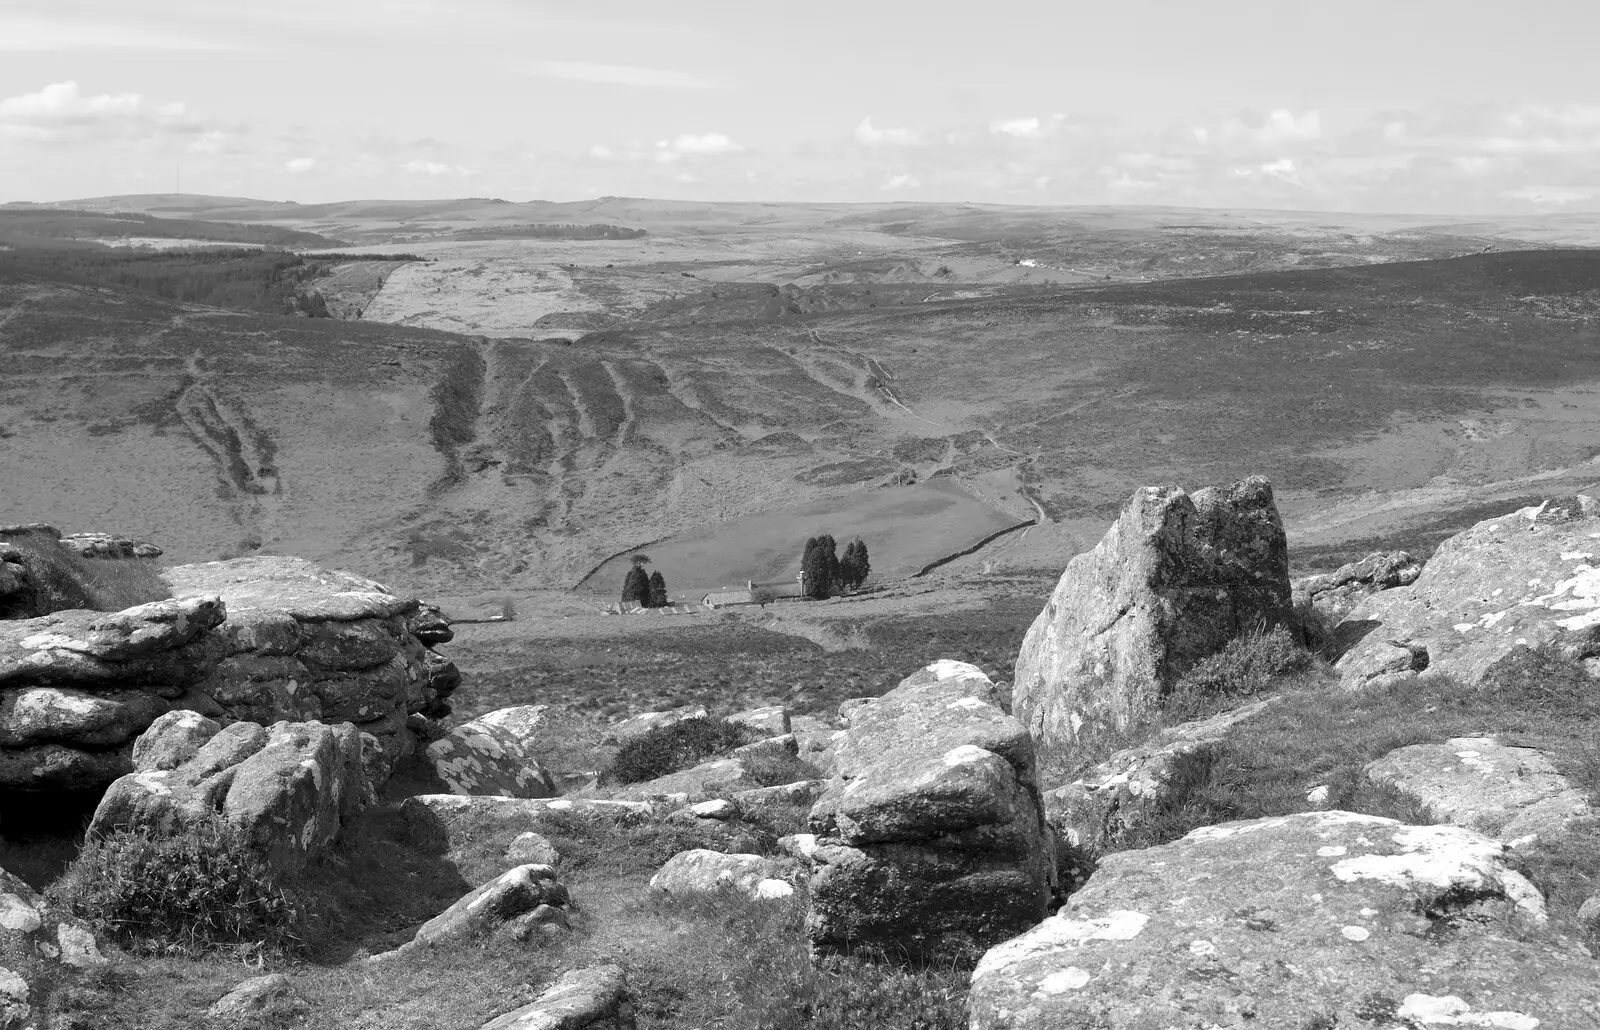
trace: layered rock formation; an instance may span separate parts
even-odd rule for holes
[[[1521,873],[1514,851],[1462,827],[1407,825],[1383,818],[1330,811],[1204,827],[1169,845],[1109,856],[1067,906],[1032,930],[987,952],[974,972],[969,1005],[972,1030],[1046,1030],[1077,1026],[1124,1030],[1233,1026],[1294,1027],[1482,1026],[1517,1030],[1600,1024],[1600,999],[1594,988],[1600,965],[1583,950],[1549,931],[1541,892]]]
[[[1423,564],[1404,551],[1375,552],[1356,562],[1343,565],[1333,573],[1306,577],[1293,583],[1293,595],[1296,606],[1307,605],[1330,625],[1338,622],[1366,598],[1381,591],[1411,585],[1422,572]]]
[[[165,573],[177,597],[112,613],[72,610],[32,619],[0,622],[0,790],[99,789],[130,770],[133,739],[167,710],[189,709],[223,723],[295,721],[349,722],[377,739],[389,767],[412,747],[404,726],[409,712],[447,712],[446,699],[460,679],[453,665],[424,646],[409,621],[418,616],[437,640],[436,618],[414,600],[395,597],[377,583],[290,557],[259,557],[178,567]]]
[[[246,721],[225,727],[192,711],[173,711],[161,717],[134,745],[135,771],[113,782],[96,810],[88,832],[99,836],[123,828],[144,827],[163,833],[219,815],[242,833],[245,841],[275,872],[292,873],[338,836],[345,822],[374,798],[363,768],[363,738],[375,749],[379,744],[347,722],[337,724],[277,722],[268,728]]]
[[[814,944],[822,948],[881,946],[893,952],[936,953],[950,945],[993,942],[1026,929],[1044,916],[1053,884],[1052,855],[1036,789],[1032,744],[1023,726],[1000,710],[994,685],[976,666],[942,660],[913,675],[881,698],[847,702],[840,711],[849,724],[836,748],[838,773],[809,812],[811,834],[790,840],[791,849],[811,866],[807,929]]]
[[[1557,499],[1482,523],[1443,542],[1412,585],[1374,594],[1351,611],[1335,630],[1343,654],[1336,666],[1347,688],[1404,681],[1423,673],[1452,675],[1474,685],[1500,660],[1519,647],[1553,644],[1575,659],[1600,655],[1600,504],[1586,495]]]
[[[1190,495],[1176,487],[1146,487],[1135,493],[1097,547],[1070,560],[1048,604],[1028,630],[1016,664],[1013,710],[1032,735],[1041,762],[1053,770],[1062,763],[1085,726],[1124,728],[1152,712],[1161,697],[1183,673],[1245,631],[1287,624],[1292,616],[1286,539],[1267,479],[1254,477],[1224,488],[1205,489]]]

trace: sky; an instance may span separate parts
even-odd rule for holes
[[[703,200],[832,201],[966,201],[1023,204],[1133,204],[1455,214],[1600,211],[1600,4],[1592,0],[1348,0],[1319,4],[1261,0],[1037,0],[958,5],[896,0],[672,0],[549,3],[512,0],[0,0],[0,202],[180,191],[311,202],[364,198],[485,197],[572,200],[608,195]]]

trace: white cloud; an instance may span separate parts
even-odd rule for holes
[[[990,125],[990,132],[995,133],[1001,133],[1020,138],[1036,138],[1042,135],[1040,118],[1035,117],[1027,117],[994,121]]]
[[[74,52],[100,50],[147,50],[184,51],[240,49],[236,45],[198,36],[182,31],[166,30],[145,25],[120,24],[98,17],[93,19],[69,16],[56,19],[0,12],[0,52]]]
[[[718,88],[718,82],[690,72],[636,66],[564,61],[536,61],[530,68],[537,76],[595,83],[655,88],[706,89]]]
[[[475,174],[474,170],[458,165],[451,165],[438,162],[419,159],[414,159],[404,166],[406,171],[436,177],[447,176],[469,177]]]
[[[880,129],[872,125],[870,117],[865,117],[855,129],[854,136],[858,143],[868,146],[881,145],[915,145],[918,141],[916,134],[907,128]]]
[[[723,154],[740,152],[746,149],[724,134],[713,132],[700,135],[680,135],[671,143],[671,148],[680,154]]]
[[[299,174],[310,170],[315,166],[316,162],[314,158],[308,157],[301,157],[287,161],[285,167],[290,174]]]
[[[170,103],[151,108],[139,93],[84,95],[76,81],[65,81],[47,85],[38,91],[0,100],[0,136],[46,141],[74,139],[102,139],[117,136],[141,136],[203,133],[204,129],[188,116],[184,103]]]
[[[886,190],[914,189],[921,185],[920,181],[915,177],[909,174],[892,174],[885,177],[882,188]]]
[[[614,152],[608,147],[599,144],[591,146],[588,153],[591,157],[602,160],[609,160],[615,156]]]
[[[1537,185],[1529,185],[1513,191],[1508,191],[1502,194],[1507,198],[1527,201],[1542,206],[1553,205],[1557,206],[1589,200],[1600,194],[1600,187],[1580,188]]]

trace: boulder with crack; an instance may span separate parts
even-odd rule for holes
[[[51,994],[71,981],[78,971],[105,965],[108,960],[101,954],[94,933],[87,925],[48,902],[22,880],[0,868],[0,1029],[44,1026],[43,1014],[49,1010]]]
[[[1125,1030],[1253,1025],[1262,1027],[1479,1026],[1512,1030],[1585,1026],[1600,1022],[1600,996],[1593,990],[1600,967],[1586,951],[1549,930],[1543,898],[1507,846],[1461,827],[1409,825],[1373,816],[1327,811],[1204,827],[1169,845],[1110,855],[1063,909],[1028,932],[987,952],[973,973],[969,1009],[972,1030],[1049,1030],[1070,1025]]]
[[[1052,853],[1035,786],[1033,746],[1024,727],[998,708],[993,684],[976,666],[943,660],[915,673],[881,698],[848,703],[840,709],[849,726],[837,746],[838,773],[809,812],[810,833],[793,849],[811,865],[807,930],[819,948],[881,947],[920,955],[1000,939],[1029,927],[1045,915],[1053,880]]]
[[[363,768],[361,734],[349,723],[279,722],[267,727],[241,721],[225,727],[188,710],[164,714],[140,739],[136,771],[115,781],[98,804],[88,833],[101,836],[122,828],[145,827],[165,833],[218,815],[241,832],[248,846],[263,857],[269,869],[279,873],[298,872],[308,859],[337,838],[344,824],[370,800]]]
[[[1367,765],[1364,772],[1371,781],[1391,786],[1424,805],[1435,818],[1474,829],[1520,848],[1562,837],[1576,826],[1593,826],[1600,818],[1583,791],[1573,786],[1539,749],[1506,745],[1491,737],[1463,737],[1436,744],[1419,744],[1400,748]]]
[[[544,706],[529,705],[499,710],[447,729],[443,736],[426,745],[423,753],[439,778],[453,793],[464,795],[491,795],[526,798],[547,798],[557,793],[552,778],[539,762],[535,747],[535,740]]]
[[[1095,549],[1071,559],[1045,608],[1031,625],[1016,662],[1013,710],[1033,737],[1041,761],[1052,774],[1069,764],[1071,751],[1084,727],[1124,729],[1154,712],[1160,699],[1186,671],[1248,630],[1289,624],[1292,614],[1286,540],[1269,481],[1257,476],[1226,487],[1201,490],[1191,495],[1176,487],[1148,487],[1137,490]]]
[[[221,723],[294,721],[349,722],[378,741],[382,767],[391,768],[411,747],[407,713],[439,710],[460,678],[453,665],[425,647],[406,622],[419,602],[394,596],[376,583],[294,558],[258,557],[172,568],[164,572],[177,597],[110,613],[76,609],[25,620],[0,621],[0,790],[98,790],[132,769],[131,743],[159,714],[178,709],[194,710]]]
[[[1423,675],[1450,675],[1474,685],[1520,646],[1553,645],[1577,660],[1600,656],[1600,504],[1582,495],[1556,499],[1481,523],[1442,542],[1412,585],[1375,593],[1356,606],[1334,630],[1342,655],[1335,666],[1348,689],[1395,684]]]

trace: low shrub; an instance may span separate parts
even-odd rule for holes
[[[169,833],[158,833],[142,827],[87,839],[82,852],[49,893],[106,936],[140,954],[175,952],[194,954],[248,945],[263,951],[282,951],[296,940],[300,911],[287,893],[278,886],[258,856],[249,851],[241,834],[219,817],[215,816]]]
[[[1309,672],[1315,665],[1315,656],[1299,644],[1287,627],[1280,626],[1264,631],[1255,631],[1230,641],[1223,650],[1201,661],[1182,677],[1162,703],[1169,717],[1194,718],[1283,685],[1283,679]]]
[[[814,765],[783,749],[773,747],[740,759],[748,777],[762,786],[780,786],[810,780],[825,779],[823,772]]]
[[[623,784],[649,781],[693,766],[710,758],[751,742],[755,735],[749,728],[725,719],[700,718],[686,720],[666,726],[656,727],[625,742],[620,748],[609,771],[609,777]]]

